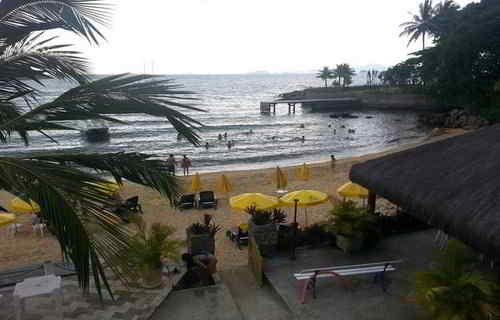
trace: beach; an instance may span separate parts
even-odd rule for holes
[[[175,237],[181,239],[186,237],[185,229],[193,222],[202,222],[204,213],[213,215],[215,223],[223,227],[216,237],[216,253],[219,270],[247,264],[247,252],[245,247],[241,251],[225,235],[226,231],[235,226],[248,221],[248,215],[243,212],[231,211],[228,205],[228,197],[247,192],[257,192],[274,195],[276,188],[274,178],[276,168],[267,169],[216,172],[201,174],[202,190],[215,190],[218,201],[217,209],[178,211],[171,207],[168,201],[155,191],[133,183],[125,183],[120,192],[123,199],[137,195],[144,212],[144,219],[149,224],[157,222],[168,224],[176,228]],[[450,129],[437,132],[420,142],[404,145],[384,152],[337,160],[333,169],[331,161],[310,164],[312,174],[310,181],[301,181],[296,178],[297,166],[292,166],[281,169],[288,175],[288,185],[287,190],[311,189],[325,192],[333,199],[338,199],[337,188],[348,181],[349,172],[352,165],[385,155],[464,133],[461,129]],[[9,235],[7,227],[0,227],[0,270],[18,267],[31,264],[44,262],[49,260],[56,261],[61,259],[61,252],[57,240],[47,233],[44,237],[34,234],[31,228],[31,214],[19,214],[17,222],[24,225],[16,236]],[[307,209],[308,224],[325,220],[331,207],[331,202]],[[217,181],[223,173],[228,177],[233,187],[233,191],[228,196],[217,191]],[[3,190],[0,194],[0,204],[10,210],[10,200],[14,197]],[[190,193],[191,177],[184,177],[180,176],[179,179],[186,193]],[[298,221],[302,226],[306,225],[304,209],[299,209]],[[293,208],[284,208],[288,213],[288,220],[293,219]],[[377,206],[387,206],[387,201],[378,201]],[[193,173],[197,172],[195,167]]]

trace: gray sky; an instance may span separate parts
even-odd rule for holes
[[[404,59],[408,53],[418,49],[421,43],[407,47],[407,38],[399,38],[399,24],[412,18],[407,11],[416,12],[421,0],[270,0],[113,0],[115,7],[112,28],[105,33],[109,42],[96,49],[85,46],[83,50],[92,60],[94,73],[143,72],[145,64],[149,73],[153,62],[155,73],[179,74],[184,73],[212,74],[253,72],[263,70],[274,72],[292,72],[313,70],[345,62],[355,66],[378,65],[392,65]],[[464,5],[474,1],[458,0],[459,4]]]

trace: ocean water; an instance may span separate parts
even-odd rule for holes
[[[55,143],[33,132],[30,145],[26,148],[17,137],[13,137],[11,143],[1,146],[0,153],[13,155],[27,152],[34,153],[77,152],[94,153],[126,151],[153,154],[165,159],[171,153],[179,157],[184,154],[192,158],[194,170],[201,172],[240,169],[249,169],[288,165],[329,160],[332,153],[339,159],[388,149],[398,145],[413,142],[427,135],[426,129],[417,128],[417,113],[409,111],[379,111],[353,112],[360,117],[356,119],[331,119],[328,113],[310,113],[298,106],[295,114],[288,115],[287,105],[278,105],[276,115],[261,115],[259,107],[260,101],[271,100],[281,93],[323,84],[312,74],[246,74],[242,75],[184,75],[166,76],[175,79],[187,89],[198,93],[197,106],[207,111],[203,113],[190,111],[185,112],[205,125],[201,132],[202,146],[195,147],[185,140],[177,141],[177,133],[166,120],[141,114],[122,116],[118,118],[127,121],[127,125],[109,124],[111,136],[110,142],[95,144],[86,143],[78,131],[49,132],[59,143]],[[42,101],[50,100],[71,87],[68,83],[50,80],[46,84]],[[228,150],[227,141],[218,141],[218,134],[225,134],[234,142],[234,146]],[[76,124],[83,129],[88,125],[84,123]],[[347,129],[354,129],[356,133],[349,133]],[[306,141],[299,141],[303,135]],[[203,146],[208,142],[210,148]]]

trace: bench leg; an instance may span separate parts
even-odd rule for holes
[[[375,284],[379,283],[381,288],[384,293],[388,294],[389,279],[387,279],[387,278],[384,271],[380,272],[378,272],[375,274],[373,283]]]

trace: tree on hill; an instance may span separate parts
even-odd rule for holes
[[[405,22],[400,25],[403,29],[400,36],[410,36],[408,43],[408,45],[422,37],[422,50],[426,49],[425,48],[425,40],[426,34],[429,34],[433,29],[432,24],[432,20],[434,16],[435,12],[432,0],[424,0],[424,2],[419,5],[419,10],[418,14],[414,14],[410,13],[412,16],[412,21]]]
[[[325,87],[329,86],[328,85],[328,80],[333,78],[333,71],[329,69],[330,68],[325,66],[323,69],[319,70],[317,74],[317,78],[322,79],[324,82]]]
[[[64,30],[85,39],[96,46],[104,39],[100,29],[108,24],[111,12],[109,4],[103,0],[5,0],[0,2],[0,143],[21,141],[26,145],[30,143],[30,133],[37,133],[55,142],[52,133],[63,130],[77,130],[75,121],[101,119],[106,121],[124,123],[114,115],[140,113],[163,118],[192,143],[198,144],[199,138],[195,131],[202,124],[180,112],[184,110],[199,110],[191,105],[193,94],[170,80],[154,78],[146,75],[116,75],[93,81],[89,77],[89,60],[56,37],[49,38],[42,32]],[[75,154],[33,154],[28,152],[16,157],[4,155],[0,156],[0,188],[38,203],[65,256],[74,264],[80,287],[87,293],[92,277],[99,295],[105,288],[111,293],[105,274],[105,264],[123,282],[134,273],[126,265],[115,263],[126,257],[130,246],[131,231],[120,223],[118,218],[111,210],[115,201],[103,185],[103,175],[109,174],[120,184],[125,179],[154,189],[172,201],[179,192],[178,181],[168,172],[166,162],[145,154],[133,153]],[[77,86],[49,101],[41,103],[42,85],[47,79],[66,80]]]

